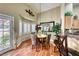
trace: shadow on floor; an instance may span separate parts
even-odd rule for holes
[[[69,49],[69,51],[72,55],[73,56],[79,56],[79,52],[75,50],[71,49]]]

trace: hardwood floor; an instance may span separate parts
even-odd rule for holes
[[[54,47],[52,44],[51,44],[49,49],[45,49],[41,50],[40,47],[38,52],[36,52],[36,49],[32,49],[31,42],[31,40],[29,40],[24,42],[23,42],[17,49],[10,51],[2,55],[3,56],[59,56],[59,52],[58,51],[56,52],[53,51]]]

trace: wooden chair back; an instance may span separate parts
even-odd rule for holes
[[[58,38],[59,42],[59,49],[60,55],[61,53],[65,56],[68,56],[68,47],[67,43],[68,45],[67,39],[67,35],[63,36],[59,36],[59,40]],[[61,41],[61,39],[62,39],[62,40]]]
[[[50,42],[51,34],[49,34],[47,40],[48,45]]]

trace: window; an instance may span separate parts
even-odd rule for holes
[[[47,31],[51,32],[55,23],[56,22],[52,21],[50,22],[42,22],[41,24],[43,32],[44,31],[46,31],[49,32]]]
[[[29,21],[25,22],[27,21],[23,21],[21,19],[19,25],[20,29],[19,27],[20,33],[20,34],[24,34],[32,32],[35,32],[35,28],[36,24]]]
[[[27,31],[30,32],[30,23],[27,23]]]
[[[13,30],[14,32],[13,28],[14,30],[13,25],[13,21],[14,17],[2,14],[0,14],[0,51],[2,51],[0,54],[5,52],[9,50],[13,47]]]
[[[29,33],[30,31],[30,23],[24,22],[23,20],[22,25],[23,23],[22,28],[22,34]]]
[[[27,31],[27,25],[28,24],[24,23],[24,33],[28,32]]]
[[[10,45],[10,20],[4,19],[0,19],[0,50],[2,50],[9,47]]]
[[[36,26],[36,24],[32,24],[32,29],[31,30],[32,32],[36,32],[35,28]]]
[[[19,33],[22,34],[22,21],[20,19],[19,24]]]

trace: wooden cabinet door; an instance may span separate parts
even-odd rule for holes
[[[78,29],[79,29],[79,20],[73,20],[73,28]]]
[[[65,29],[70,29],[71,27],[71,16],[65,16],[64,23],[64,25]]]

